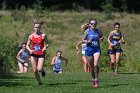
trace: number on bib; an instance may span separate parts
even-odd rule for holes
[[[40,46],[34,46],[34,50],[36,51],[40,51],[41,50]]]
[[[98,46],[98,41],[93,41],[92,44],[92,46]]]

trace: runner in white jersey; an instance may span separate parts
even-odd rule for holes
[[[76,49],[78,54],[80,51],[80,46],[81,48],[81,52],[82,56],[81,56],[83,63],[83,68],[84,72],[90,72],[90,65],[87,59],[86,52],[85,52],[87,47],[87,43],[85,42],[82,41],[84,40],[80,40],[76,45]],[[84,31],[88,29],[89,27],[89,22],[88,21],[90,20],[87,20],[86,23],[84,23],[81,27],[82,30]]]

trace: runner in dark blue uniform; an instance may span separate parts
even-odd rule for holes
[[[118,67],[119,67],[119,63],[121,52],[123,52],[121,48],[121,44],[120,46],[121,42],[123,45],[125,42],[124,37],[120,30],[120,23],[116,22],[115,24],[114,22],[114,30],[110,32],[110,34],[108,38],[109,45],[108,52],[109,55],[111,60],[110,62],[110,66],[113,71],[113,74],[116,75],[117,75]],[[114,64],[115,63],[117,64]]]
[[[99,70],[98,63],[101,52],[100,47],[100,42],[103,41],[103,36],[101,32],[102,31],[96,28],[97,22],[95,19],[91,19],[90,22],[89,26],[91,26],[85,31],[85,35],[83,41],[84,41],[84,43],[86,38],[87,45],[86,54],[88,57],[88,59],[90,63],[92,70],[92,86],[96,88],[99,87],[99,82],[98,78]]]

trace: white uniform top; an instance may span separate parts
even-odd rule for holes
[[[82,43],[82,55],[85,55],[86,47],[87,49],[87,44],[86,43]]]

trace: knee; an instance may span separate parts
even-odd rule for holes
[[[117,58],[116,63],[119,63],[119,59],[118,60]]]
[[[42,71],[42,68],[37,68],[37,71],[40,72]]]
[[[87,64],[87,61],[84,61],[84,64]]]
[[[27,73],[27,71],[24,71],[24,73]]]
[[[116,65],[119,65],[119,62],[116,62]]]
[[[37,71],[37,69],[35,68],[33,68],[33,72],[36,73]]]
[[[97,67],[98,66],[98,62],[94,62],[94,67]]]
[[[117,61],[114,59],[110,61],[113,63],[115,63]]]
[[[94,68],[98,68],[98,67],[97,63],[95,66],[94,64]]]

